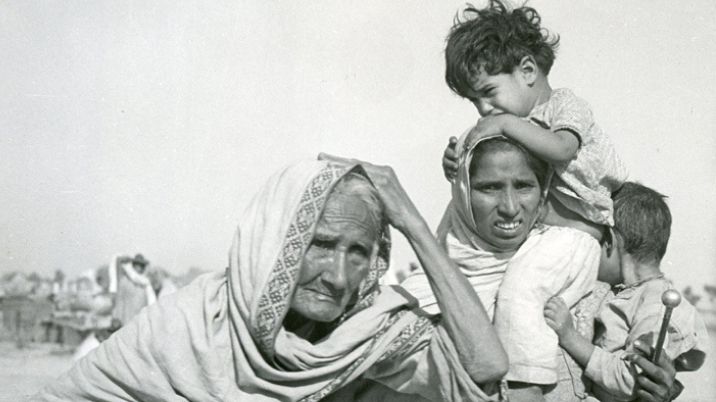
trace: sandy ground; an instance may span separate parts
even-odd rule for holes
[[[72,363],[71,356],[72,350],[63,349],[55,344],[30,344],[23,349],[18,349],[12,342],[0,342],[0,402],[14,402],[21,401],[34,394],[44,385],[69,368]]]
[[[0,345],[0,402],[15,402],[23,400],[37,392],[42,386],[70,367],[71,363],[71,351],[61,349],[57,345],[47,344],[33,344],[22,350],[17,349],[14,344],[3,341]],[[716,333],[711,331],[710,335],[712,353],[702,369],[695,373],[679,373],[677,377],[687,388],[677,400],[684,402],[712,402],[716,401],[716,345]]]

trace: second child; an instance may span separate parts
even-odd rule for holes
[[[661,194],[640,184],[629,182],[616,194],[614,200],[616,242],[611,253],[605,260],[600,271],[600,279],[614,286],[614,293],[609,294],[596,318],[596,333],[594,344],[578,334],[574,328],[571,316],[564,302],[558,297],[550,299],[545,306],[545,319],[558,335],[560,344],[585,370],[585,374],[594,384],[592,391],[599,401],[629,401],[637,398],[636,369],[629,360],[638,340],[653,345],[664,314],[662,294],[673,287],[660,270],[660,264],[667,247],[670,234],[671,214]],[[692,371],[700,368],[704,361],[708,340],[705,325],[695,308],[687,300],[683,300],[673,311],[667,333],[665,352],[669,359],[674,359],[676,369],[680,371]]]

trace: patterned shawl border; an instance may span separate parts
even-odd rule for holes
[[[260,350],[267,356],[273,356],[275,336],[285,315],[288,305],[290,296],[297,280],[303,255],[312,240],[315,225],[319,218],[324,206],[327,196],[335,183],[347,172],[347,167],[329,164],[311,181],[301,197],[297,211],[284,239],[283,246],[259,300],[257,310],[257,317],[253,328],[254,336]]]
[[[433,334],[433,330],[438,320],[437,316],[420,316],[403,329],[397,337],[393,340],[379,360],[375,364],[390,360],[398,360],[418,350],[417,344],[425,340],[429,340]]]
[[[359,358],[355,361],[344,371],[323,388],[315,393],[308,396],[300,400],[300,402],[315,402],[320,400],[348,383],[346,381],[354,372],[371,354],[376,344],[388,330],[394,324],[399,320],[406,311],[407,310],[401,310],[389,318],[385,325],[377,332],[370,342],[370,344]]]
[[[311,181],[301,198],[294,220],[290,225],[280,254],[269,277],[270,278],[259,300],[256,320],[253,328],[254,336],[259,348],[265,356],[273,356],[275,337],[287,310],[290,296],[298,277],[302,258],[311,242],[315,226],[323,209],[328,195],[334,186],[349,170],[347,166],[329,164]],[[379,279],[388,269],[391,244],[389,232],[386,224],[381,236],[377,261],[359,287],[358,302],[338,320],[340,322],[372,304],[379,291]],[[351,169],[365,176],[364,170],[359,166]]]

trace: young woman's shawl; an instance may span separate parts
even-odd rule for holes
[[[312,239],[316,223],[320,217],[327,197],[337,181],[349,170],[363,171],[360,167],[336,165],[313,161],[292,165],[272,178],[250,204],[241,220],[232,245],[227,272],[202,276],[188,286],[149,307],[34,399],[46,401],[73,400],[190,401],[317,401],[359,378],[376,380],[393,390],[420,395],[433,400],[486,400],[486,396],[471,380],[460,364],[455,349],[442,326],[413,308],[414,300],[397,288],[379,287],[378,280],[388,267],[389,243],[386,230],[375,256],[370,273],[360,286],[358,302],[340,318],[340,324],[325,338],[313,344],[285,330],[282,324],[295,288],[303,256]]]

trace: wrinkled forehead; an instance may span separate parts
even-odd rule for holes
[[[380,211],[376,210],[377,206],[371,204],[364,199],[353,194],[333,193],[329,195],[321,217],[317,223],[316,232],[327,231],[334,231],[340,228],[354,228],[359,229],[370,237],[369,241],[375,241],[378,237],[381,230]]]

